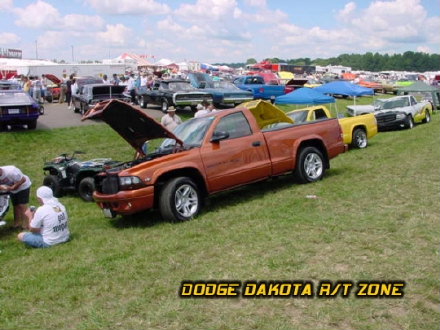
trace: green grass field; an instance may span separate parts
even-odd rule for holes
[[[365,150],[352,150],[334,159],[324,179],[314,184],[297,185],[289,175],[212,196],[200,215],[192,221],[175,224],[163,222],[155,211],[127,219],[106,220],[95,203],[86,203],[74,195],[60,198],[69,211],[72,239],[69,243],[43,250],[25,248],[16,238],[17,233],[6,227],[0,227],[0,329],[375,329],[438,329],[440,322],[440,260],[439,256],[440,236],[439,210],[440,200],[440,117],[436,112],[431,123],[418,125],[414,129],[379,133]],[[35,190],[43,181],[42,162],[64,152],[82,150],[87,152],[86,158],[107,157],[122,160],[132,159],[135,151],[105,124],[74,128],[0,133],[1,164],[17,166],[33,180],[32,204],[36,204]],[[321,280],[352,280],[406,281],[405,296],[397,299],[383,298],[288,298],[182,299],[177,295],[182,280],[307,280],[316,284]],[[12,209],[5,219],[12,223]],[[316,195],[317,199],[307,199],[306,195]]]

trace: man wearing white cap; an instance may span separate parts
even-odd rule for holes
[[[68,241],[70,236],[68,225],[68,218],[65,207],[54,197],[51,188],[44,186],[42,186],[37,189],[36,195],[39,202],[42,205],[33,213],[29,208],[26,214],[29,219],[29,228],[30,232],[23,232],[18,235],[18,239],[29,246],[39,248],[44,248]]]
[[[175,127],[182,123],[182,122],[181,118],[177,115],[175,114],[176,110],[173,106],[170,106],[167,110],[167,114],[162,117],[161,120],[161,124],[170,131],[173,131]]]

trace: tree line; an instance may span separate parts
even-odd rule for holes
[[[283,59],[277,58],[270,58],[264,59],[276,63],[285,63],[293,65],[306,65],[317,66],[338,65],[350,67],[354,70],[362,70],[374,72],[387,71],[411,71],[415,72],[440,71],[440,54],[430,54],[419,52],[408,51],[402,54],[393,54],[393,55],[368,52],[364,54],[342,54],[336,57],[326,59],[318,58],[313,60],[309,58]],[[256,59],[250,58],[244,63],[219,63],[215,65],[227,65],[234,68],[243,67],[248,64],[253,64],[257,63]]]

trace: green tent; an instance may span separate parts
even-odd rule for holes
[[[397,95],[405,95],[410,94],[415,96],[417,100],[423,99],[431,101],[434,109],[440,109],[440,89],[435,86],[431,86],[421,81],[417,81],[412,84],[413,85],[397,88]]]

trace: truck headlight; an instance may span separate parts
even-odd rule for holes
[[[145,184],[139,177],[135,176],[123,176],[119,177],[119,182],[120,190],[133,190],[141,188],[146,186]]]
[[[403,119],[407,116],[406,115],[402,113],[398,113],[397,115],[396,113],[396,119]]]

